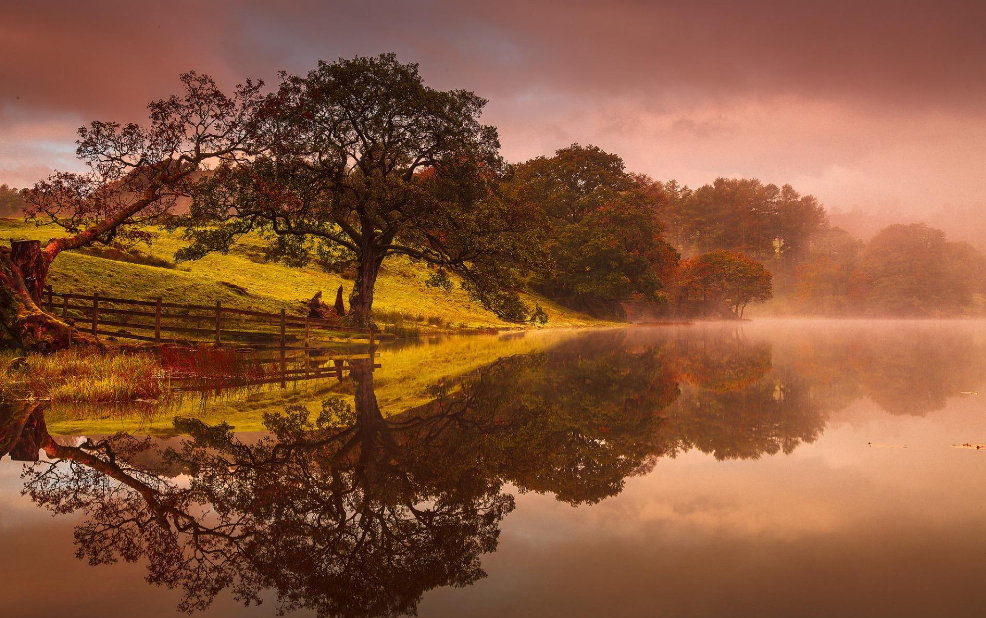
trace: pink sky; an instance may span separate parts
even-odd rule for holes
[[[575,142],[592,143],[623,156],[631,170],[696,186],[720,176],[756,177],[817,195],[830,208],[898,211],[913,217],[949,206],[967,209],[986,203],[986,38],[981,35],[986,9],[982,2],[841,1],[653,2],[622,0],[607,2],[301,2],[27,2],[0,0],[0,182],[25,187],[56,169],[74,169],[75,128],[91,119],[141,121],[146,103],[176,91],[178,73],[191,69],[211,73],[228,87],[249,76],[275,82],[277,69],[304,73],[319,60],[396,51],[403,61],[416,61],[430,86],[471,89],[490,100],[484,120],[499,127],[505,157],[516,162]]]

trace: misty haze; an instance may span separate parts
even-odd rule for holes
[[[979,617],[986,606],[986,115],[986,5],[959,1],[753,2],[417,2],[0,2],[0,556],[4,616],[633,617]]]

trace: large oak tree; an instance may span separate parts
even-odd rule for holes
[[[212,251],[227,252],[243,234],[257,233],[268,241],[268,256],[300,266],[313,259],[355,264],[355,279],[350,298],[350,319],[358,326],[370,326],[375,282],[385,259],[399,254],[433,265],[433,282],[448,286],[450,271],[461,275],[467,290],[504,319],[522,320],[527,312],[518,298],[514,267],[539,259],[538,225],[531,212],[499,198],[496,183],[503,169],[496,129],[479,121],[485,100],[465,90],[438,91],[425,85],[415,64],[403,64],[392,54],[321,63],[305,76],[282,75],[281,87],[265,99],[251,137],[253,156],[249,162],[222,166],[199,186],[190,214],[181,221],[192,244],[178,255],[178,259],[195,259]]]

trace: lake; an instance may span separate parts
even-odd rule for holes
[[[182,609],[208,616],[273,616],[280,606],[294,616],[507,616],[983,616],[986,604],[986,323],[977,321],[767,321],[533,332],[427,340],[415,345],[381,347],[373,359],[349,359],[344,379],[303,380],[185,402],[179,410],[82,410],[19,402],[3,409],[0,446],[28,462],[0,460],[0,575],[3,616],[174,616]]]

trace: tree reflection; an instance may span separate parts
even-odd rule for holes
[[[621,492],[626,477],[645,469],[664,449],[661,413],[679,394],[667,353],[661,347],[628,352],[621,337],[600,337],[576,346],[562,346],[546,353],[504,359],[462,383],[458,391],[445,392],[422,411],[427,415],[439,410],[438,417],[455,414],[463,421],[459,432],[445,434],[446,441],[441,451],[460,461],[476,456],[486,474],[515,485],[522,490],[556,494],[557,499],[574,504],[593,503]]]
[[[35,502],[57,513],[84,513],[75,535],[79,556],[94,564],[146,559],[149,582],[183,590],[182,611],[204,609],[225,588],[243,603],[257,603],[261,592],[272,589],[284,611],[306,608],[325,616],[393,616],[413,613],[423,593],[438,586],[466,586],[484,576],[481,557],[497,548],[500,522],[514,507],[514,497],[506,488],[550,494],[572,505],[593,504],[621,492],[628,477],[647,471],[662,458],[695,448],[722,460],[789,452],[821,435],[829,412],[875,387],[867,376],[879,376],[885,367],[906,372],[913,356],[885,352],[882,341],[805,347],[794,341],[778,355],[774,346],[730,332],[665,335],[645,341],[623,330],[592,333],[536,354],[504,358],[478,372],[434,386],[430,404],[384,418],[376,401],[372,360],[353,360],[348,396],[328,399],[315,413],[299,405],[263,418],[270,434],[258,439],[239,436],[227,425],[209,426],[196,419],[176,419],[176,430],[188,436],[177,446],[125,434],[64,444],[47,434],[42,403],[0,407],[0,455],[35,462],[41,448],[49,458],[26,469],[25,490]],[[975,378],[957,371],[957,379],[928,378],[935,388],[947,393]],[[952,362],[937,356],[935,372],[947,371]],[[954,362],[969,361],[965,346]]]
[[[184,590],[180,610],[191,611],[206,608],[220,591],[228,588],[239,601],[256,603],[262,590],[274,589],[284,612],[306,607],[330,616],[387,616],[413,613],[423,591],[438,586],[467,585],[483,575],[478,556],[496,548],[499,520],[513,508],[513,499],[487,478],[459,476],[462,485],[433,472],[419,475],[420,468],[428,469],[427,448],[402,449],[399,435],[420,426],[421,419],[390,423],[381,417],[370,387],[364,388],[355,370],[356,408],[331,399],[316,416],[299,406],[266,419],[271,435],[252,444],[239,440],[226,425],[211,427],[187,418],[176,423],[191,437],[179,448],[162,451],[161,457],[190,471],[186,481],[152,474],[128,463],[156,445],[150,440],[121,435],[65,447],[47,435],[41,443],[52,463],[40,463],[27,471],[25,489],[34,501],[57,513],[84,512],[86,520],[76,528],[77,554],[94,565],[146,558],[150,582]],[[358,373],[371,376],[367,366]]]
[[[41,406],[26,415],[36,420],[33,448],[42,447],[50,461],[37,463],[26,472],[25,489],[35,502],[57,513],[83,512],[86,520],[76,528],[77,554],[92,564],[147,559],[149,582],[183,590],[180,610],[203,610],[223,588],[245,603],[258,603],[261,590],[273,589],[284,612],[306,607],[326,616],[387,616],[413,613],[423,592],[437,586],[465,586],[483,576],[480,555],[496,549],[500,520],[514,507],[514,498],[502,488],[509,481],[522,490],[552,492],[572,504],[594,502],[619,492],[625,477],[640,469],[659,448],[659,410],[676,397],[677,389],[662,353],[620,354],[612,350],[597,359],[563,349],[548,355],[508,358],[456,384],[438,385],[433,403],[391,418],[382,417],[373,389],[370,361],[353,361],[353,403],[330,398],[316,415],[299,406],[264,418],[271,435],[248,444],[225,425],[208,426],[195,419],[176,419],[176,428],[190,436],[176,449],[126,434],[62,445],[46,432]],[[8,442],[19,445],[30,436],[21,431]],[[558,391],[559,380],[574,386],[562,395]],[[175,479],[160,471],[183,471]]]
[[[982,382],[985,372],[982,342],[969,337],[968,333],[958,332],[953,329],[943,329],[932,334],[927,332],[923,336],[901,337],[899,333],[887,332],[868,333],[862,331],[853,338],[847,356],[851,370],[847,375],[855,377],[861,392],[877,403],[883,410],[896,415],[924,416],[945,407],[947,398],[958,396],[964,391],[974,391]]]
[[[986,377],[986,351],[982,337],[968,325],[944,325],[930,323],[888,326],[842,327],[835,336],[823,337],[817,333],[805,332],[793,338],[793,348],[778,354],[780,369],[806,380],[812,385],[812,401],[826,410],[841,410],[860,398],[869,398],[882,410],[893,415],[924,416],[945,407],[948,399],[979,390]]]
[[[719,459],[756,459],[765,454],[790,453],[800,444],[814,442],[824,429],[825,417],[822,409],[812,401],[810,381],[801,377],[788,366],[774,368],[771,346],[764,342],[751,342],[737,333],[706,333],[702,337],[676,342],[676,366],[683,383],[682,394],[669,410],[664,432],[670,455],[696,448]]]

